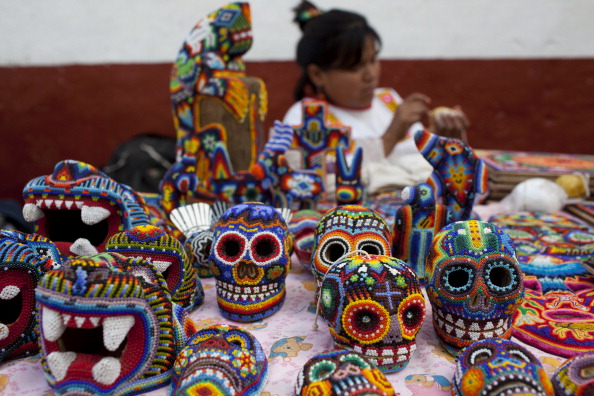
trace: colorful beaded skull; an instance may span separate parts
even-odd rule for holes
[[[173,301],[185,308],[192,310],[202,303],[205,294],[195,269],[191,264],[181,243],[160,228],[152,225],[140,225],[113,235],[106,244],[106,251],[118,253],[127,257],[143,259],[153,264],[164,277]]]
[[[456,356],[463,347],[479,340],[496,337],[510,339],[512,331],[512,315],[522,302],[524,293],[523,278],[510,237],[495,225],[481,221],[471,220],[455,222],[443,228],[434,238],[427,260],[426,273],[428,281],[426,291],[433,309],[433,326],[446,350]]]
[[[281,214],[273,207],[260,203],[253,202],[233,206],[224,213],[215,225],[213,241],[210,258],[212,270],[216,279],[217,299],[222,315],[231,320],[247,322],[259,320],[278,311],[283,304],[286,293],[285,282],[290,266],[288,235],[288,227]]]
[[[319,284],[320,283],[328,269],[339,259],[345,255],[355,251],[363,251],[373,255],[391,255],[390,228],[384,219],[376,212],[360,205],[343,205],[328,211],[319,221],[315,231],[311,262],[312,271]]]
[[[594,352],[587,352],[575,356],[567,360],[557,369],[552,377],[552,382],[555,390],[555,394],[561,396],[585,396],[594,394]]]
[[[399,371],[407,365],[416,347],[415,338],[423,323],[425,316],[425,301],[416,275],[413,270],[402,261],[393,257],[378,255],[359,255],[345,258],[339,261],[328,270],[319,288],[320,315],[325,319],[336,346],[360,353],[375,363],[382,372]]]
[[[479,395],[484,396],[517,395],[553,396],[555,393],[551,382],[547,374],[536,357],[524,347],[512,341],[496,338],[478,341],[463,349],[458,359],[453,381],[454,387],[451,394],[462,396]]]
[[[49,271],[42,277],[36,290],[36,299],[39,316],[41,360],[49,385],[53,388],[56,395],[67,394],[121,395],[138,393],[159,387],[170,380],[176,356],[195,329],[185,310],[172,301],[164,279],[152,264],[140,259],[133,259],[114,253],[102,253],[94,256],[74,258],[64,263],[61,268]]]
[[[213,325],[200,330],[190,338],[186,346],[179,354],[174,365],[174,372],[171,385],[172,390],[171,395],[223,395],[227,396],[238,395],[258,395],[266,382],[268,374],[268,364],[266,355],[260,343],[252,334],[238,327],[229,325]]]
[[[393,387],[385,376],[370,360],[357,353],[343,349],[319,353],[308,360],[299,373],[294,391],[295,396],[317,395],[322,396],[342,395],[346,396],[357,395],[377,395],[387,396],[396,394]]]

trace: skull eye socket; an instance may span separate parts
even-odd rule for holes
[[[331,266],[333,264],[339,259],[345,255],[349,250],[349,245],[344,239],[340,238],[333,238],[326,241],[323,245],[320,250],[319,256],[322,263],[327,266]]]
[[[329,378],[335,371],[337,367],[335,362],[328,360],[322,360],[313,364],[310,368],[308,372],[308,378],[310,382],[316,382],[323,381]]]
[[[282,245],[277,236],[271,233],[260,233],[251,242],[251,255],[253,261],[259,264],[266,264],[279,259],[282,252]]]
[[[381,304],[372,300],[359,300],[351,303],[345,308],[342,318],[342,324],[345,331],[349,336],[358,342],[364,344],[369,344],[381,341],[390,328],[390,318],[389,314]]]
[[[386,254],[384,246],[379,242],[375,240],[366,240],[359,242],[357,245],[357,250],[362,250],[366,252],[371,255],[384,255]]]
[[[412,294],[402,301],[398,309],[402,324],[403,336],[408,339],[412,339],[420,329],[425,319],[425,304],[424,297],[419,294]]]
[[[484,276],[487,287],[495,294],[505,294],[514,291],[518,288],[520,276],[516,267],[513,263],[506,260],[499,260],[490,262],[485,265]]]
[[[455,263],[448,266],[442,271],[440,280],[442,285],[450,294],[457,295],[461,295],[468,292],[471,289],[475,279],[475,272],[473,267],[466,263]]]
[[[468,360],[471,365],[477,365],[485,362],[491,359],[494,353],[493,349],[489,347],[482,346],[472,351],[468,356]]]
[[[232,265],[239,261],[244,254],[246,248],[247,242],[244,236],[236,232],[228,232],[219,237],[213,250],[218,260],[228,265]]]

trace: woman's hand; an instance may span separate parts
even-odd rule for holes
[[[470,124],[466,116],[460,107],[457,106],[453,108],[445,107],[437,107],[431,111],[429,119],[429,131],[438,135],[448,137],[457,138],[462,140],[467,143],[466,130]]]
[[[417,122],[422,122],[427,120],[429,113],[430,98],[424,94],[418,93],[412,93],[404,99],[404,100],[396,109],[393,120],[383,136],[384,150],[386,156],[390,153],[395,145],[406,136],[406,134],[411,125]]]

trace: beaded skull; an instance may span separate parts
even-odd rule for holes
[[[418,279],[413,270],[402,261],[393,257],[381,255],[359,255],[345,258],[339,261],[328,270],[319,288],[320,315],[325,319],[336,346],[360,353],[371,360],[383,372],[392,372],[401,370],[407,365],[416,347],[415,338],[423,323],[425,316],[425,302]]]
[[[339,394],[347,396],[356,395],[376,395],[389,396],[395,394],[394,388],[382,372],[368,359],[357,353],[343,349],[319,353],[307,361],[299,373],[293,394],[297,396],[313,395],[328,396]]]
[[[171,395],[258,395],[266,382],[268,374],[268,364],[266,355],[259,341],[248,331],[232,325],[212,325],[200,330],[190,338],[185,348],[179,353],[175,362],[171,386],[172,390]]]
[[[311,261],[312,271],[319,284],[320,283],[328,269],[339,259],[345,255],[355,251],[363,251],[375,255],[391,255],[391,233],[388,224],[378,213],[363,206],[357,205],[343,205],[330,210],[320,219],[315,230]]]
[[[496,337],[510,339],[512,332],[512,315],[522,302],[524,293],[523,278],[510,237],[495,225],[481,221],[471,220],[455,222],[443,228],[434,238],[427,258],[425,271],[428,281],[426,289],[428,297],[433,309],[433,326],[446,350],[457,356],[461,349],[476,341]]]
[[[536,357],[524,347],[512,341],[496,338],[478,341],[463,349],[458,359],[453,381],[454,387],[451,394],[463,396],[474,395],[488,396],[511,395],[524,395],[553,396],[555,393],[549,377]]]
[[[552,377],[552,382],[555,390],[555,394],[561,396],[585,396],[594,394],[594,352],[591,351],[582,353],[566,360],[562,365],[558,367]]]
[[[231,320],[246,322],[259,320],[278,311],[283,304],[286,293],[285,282],[290,266],[288,227],[282,216],[275,208],[261,203],[251,202],[233,206],[223,213],[215,226],[213,241],[210,257],[211,267],[216,279],[217,299],[222,315]]]

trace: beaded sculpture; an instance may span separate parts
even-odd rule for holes
[[[184,238],[183,241],[186,252],[192,264],[200,278],[208,278],[213,276],[212,272],[210,268],[209,259],[212,242],[214,225],[220,216],[227,209],[227,204],[222,201],[218,201],[211,205],[207,203],[203,202],[186,205],[175,208],[171,213],[171,220],[178,230],[182,232]]]
[[[259,395],[268,378],[268,363],[266,355],[260,343],[251,333],[238,327],[230,325],[214,325],[202,329],[192,336],[185,347],[179,354],[175,362],[171,388],[171,395],[179,396],[184,395],[223,395],[228,396],[239,395],[254,396]]]
[[[411,268],[402,261],[393,257],[382,255],[359,255],[342,259],[329,268],[320,285],[318,296],[319,312],[328,325],[336,347],[360,353],[373,362],[383,372],[392,372],[402,370],[409,362],[416,348],[416,335],[421,328],[425,318],[425,301],[417,277]]]
[[[330,210],[320,219],[315,230],[314,243],[312,247],[311,266],[314,277],[320,283],[328,269],[339,259],[345,255],[355,251],[361,251],[377,255],[390,255],[391,251],[390,242],[391,238],[389,227],[384,219],[377,213],[363,206],[357,205],[343,205]]]
[[[364,199],[364,188],[361,176],[361,171],[363,156],[362,148],[357,147],[349,165],[346,159],[346,148],[339,145],[336,149],[336,157],[337,161],[336,168],[336,201],[338,205],[354,204],[361,205]]]
[[[223,6],[197,22],[183,42],[171,71],[170,90],[174,123],[177,133],[177,145],[178,161],[164,178],[162,186],[163,206],[168,214],[175,207],[190,203],[191,198],[221,199],[225,196],[229,202],[242,202],[249,199],[260,199],[249,195],[260,188],[248,169],[254,163],[257,152],[262,147],[264,136],[263,122],[267,111],[268,101],[265,85],[261,79],[247,76],[243,56],[252,46],[251,10],[248,2],[234,2]],[[188,188],[187,183],[196,185]],[[238,201],[237,196],[244,196]]]
[[[293,237],[295,253],[300,262],[306,269],[311,270],[311,259],[314,240],[315,229],[322,216],[318,211],[309,209],[297,211],[293,216],[289,225],[289,230]]]
[[[473,343],[463,349],[458,359],[453,380],[454,386],[451,394],[459,396],[477,395],[486,396],[515,395],[525,395],[554,396],[555,394],[551,381],[537,358],[523,346],[509,340],[497,338],[480,340]]]
[[[37,354],[39,350],[37,339],[37,313],[35,309],[35,288],[42,275],[49,270],[60,267],[61,260],[58,250],[47,238],[34,234],[26,234],[18,231],[0,230],[0,362]]]
[[[335,350],[319,353],[308,360],[299,372],[293,394],[295,396],[317,395],[322,396],[328,396],[339,395],[350,396],[367,394],[380,396],[388,396],[395,395],[394,389],[389,381],[385,376],[370,360],[359,354],[348,350]]]
[[[216,279],[217,301],[223,316],[232,320],[244,322],[256,321],[271,315],[279,310],[283,303],[286,295],[285,282],[290,266],[289,251],[291,247],[289,241],[288,228],[285,221],[279,212],[271,206],[260,203],[253,202],[233,206],[224,213],[216,224],[210,258],[212,270]]]
[[[441,230],[433,240],[427,260],[426,275],[428,280],[426,291],[433,310],[433,326],[444,348],[455,356],[466,346],[483,339],[496,337],[510,339],[512,332],[512,314],[520,305],[524,296],[523,275],[519,267],[512,242],[508,235],[494,225],[486,222],[471,220],[452,223]]]
[[[323,188],[323,182],[319,173],[314,170],[303,169],[295,170],[288,165],[285,155],[293,140],[293,129],[288,125],[275,121],[273,132],[271,137],[258,157],[256,164],[251,168],[251,172],[260,180],[264,189],[271,192],[271,204],[276,207],[290,208],[311,209],[315,208]]]
[[[343,126],[332,116],[328,110],[326,102],[321,100],[307,99],[302,101],[303,113],[303,121],[301,125],[293,126],[294,134],[292,149],[297,151],[301,160],[301,164],[300,169],[310,169],[317,170],[321,174],[323,180],[327,180],[327,175],[336,173],[334,166],[336,163],[336,149],[340,146],[351,152],[355,149],[350,136],[350,127]],[[335,197],[326,197],[321,200],[326,201],[333,201]],[[329,191],[328,186],[323,191]],[[352,169],[358,169],[358,166]]]
[[[421,130],[415,133],[415,143],[420,152],[434,169],[427,182],[434,189],[436,196],[441,198],[443,202],[451,213],[452,221],[466,220],[477,218],[472,211],[475,201],[480,200],[487,196],[488,192],[487,167],[468,145],[458,139],[443,137],[433,134],[425,130]]]
[[[436,204],[433,190],[429,184],[425,183],[404,188],[401,195],[404,204],[397,209],[394,222],[392,242],[392,255],[408,263],[415,271],[420,281],[425,284],[425,259],[434,236],[448,223],[448,211],[444,205]]]
[[[67,160],[57,163],[51,175],[37,177],[28,182],[23,191],[24,206],[23,215],[26,220],[35,223],[36,233],[45,236],[54,242],[64,257],[93,254],[104,251],[105,244],[112,235],[135,226],[151,223],[144,200],[139,194],[125,185],[118,183],[93,166],[79,161]]]
[[[127,257],[142,259],[152,264],[164,277],[173,302],[185,308],[192,310],[202,303],[204,298],[204,291],[195,269],[191,264],[181,243],[158,227],[150,225],[143,225],[134,227],[112,236],[106,244],[106,251],[117,253]]]
[[[170,380],[174,361],[187,339],[195,330],[193,323],[187,316],[187,311],[171,301],[165,280],[152,264],[140,259],[131,259],[115,253],[103,253],[93,256],[73,258],[64,263],[60,269],[48,271],[40,280],[36,293],[37,308],[39,313],[41,358],[47,381],[57,395],[74,393],[79,394],[120,395],[141,393],[161,386]]]
[[[552,381],[555,391],[555,395],[560,396],[581,396],[594,395],[594,351],[577,355],[567,360],[559,367],[556,370],[552,377]]]

